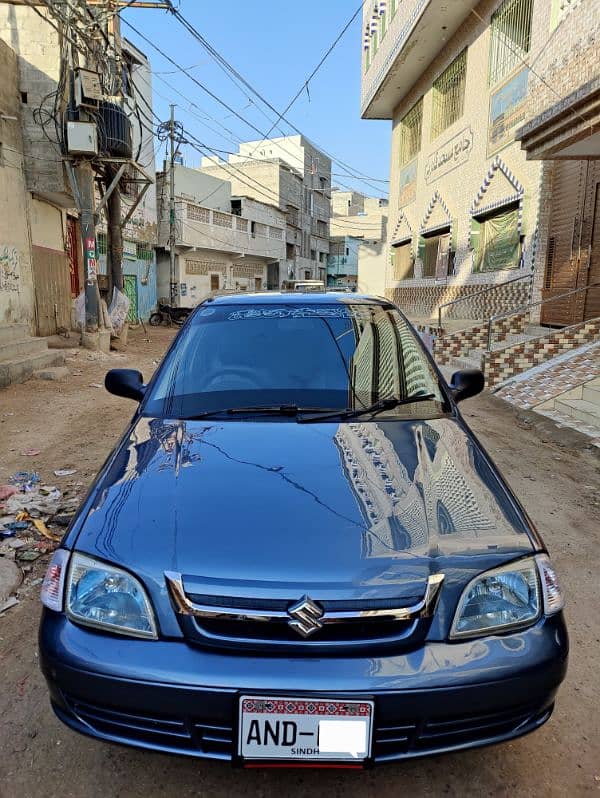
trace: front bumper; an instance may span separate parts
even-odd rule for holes
[[[455,643],[426,643],[416,650],[388,656],[294,658],[249,656],[195,648],[182,641],[150,641],[121,638],[78,627],[62,615],[44,610],[40,631],[40,664],[49,686],[52,705],[59,718],[75,730],[104,740],[190,756],[236,760],[236,727],[239,695],[251,693],[274,695],[373,698],[375,705],[372,762],[396,760],[499,742],[530,732],[544,723],[552,712],[556,691],[567,670],[568,640],[562,614],[541,621],[534,627],[514,634]]]

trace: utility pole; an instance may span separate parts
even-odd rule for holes
[[[76,182],[78,189],[78,197],[76,197],[80,218],[80,227],[83,249],[85,312],[85,330],[89,333],[97,333],[99,326],[99,295],[97,277],[95,196],[94,173],[90,161],[82,160],[74,168]]]
[[[176,217],[175,194],[175,121],[174,114],[175,106],[171,104],[170,109],[169,140],[170,138],[170,174],[169,221],[169,244],[170,266],[170,304],[174,307],[177,301],[178,288],[178,284],[176,272],[176,256],[175,252],[176,238]]]

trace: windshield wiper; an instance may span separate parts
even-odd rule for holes
[[[292,404],[281,404],[283,405],[261,406],[247,406],[218,409],[204,411],[194,415],[185,416],[185,420],[198,420],[214,416],[221,415],[252,414],[264,414],[294,416],[299,413],[308,412],[333,412],[329,409],[313,407],[302,407]]]
[[[415,394],[401,399],[394,397],[383,399],[369,406],[364,408],[340,410],[336,412],[327,412],[312,416],[299,418],[297,420],[298,423],[313,423],[322,421],[331,418],[342,418],[344,419],[358,417],[366,414],[375,415],[384,411],[393,409],[399,406],[435,399],[435,394]]]

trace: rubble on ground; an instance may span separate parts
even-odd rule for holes
[[[62,482],[60,487],[43,483],[38,473],[34,471],[19,471],[12,475],[7,484],[0,485],[0,572],[6,577],[2,583],[7,587],[0,599],[0,617],[19,602],[12,594],[19,588],[25,574],[24,588],[34,584],[28,578],[36,561],[45,554],[54,551],[59,545],[79,505],[83,483],[74,481]],[[74,469],[56,469],[55,476],[67,476],[76,473]]]

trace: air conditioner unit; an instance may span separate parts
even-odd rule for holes
[[[75,154],[94,155],[98,153],[98,141],[96,124],[89,122],[79,122],[67,121],[67,150],[69,154]]]

